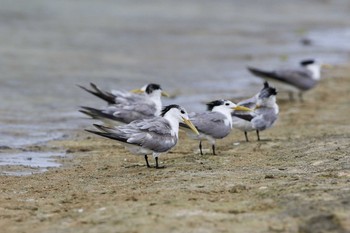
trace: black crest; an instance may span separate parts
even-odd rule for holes
[[[219,106],[224,104],[224,100],[220,99],[221,100],[215,100],[206,104],[207,106],[207,110],[210,111],[216,106]]]
[[[175,108],[180,109],[180,106],[175,104],[170,105],[166,106],[162,109],[161,115],[163,118],[164,116],[170,109]]]
[[[159,84],[158,84],[150,83],[152,84],[148,84],[145,91],[148,95],[149,94],[156,90],[161,90],[161,88]]]
[[[277,92],[275,88],[271,87],[270,86],[268,82],[266,80],[264,83],[264,88],[260,91],[259,98],[267,98],[271,96],[272,95],[277,95]]]
[[[308,60],[304,60],[300,62],[301,67],[302,66],[306,66],[312,64],[316,63],[315,62],[315,60],[311,59],[306,59]]]

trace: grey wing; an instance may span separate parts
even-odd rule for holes
[[[231,114],[232,117],[237,117],[243,119],[247,121],[251,121],[253,119],[254,115],[254,113],[253,112],[241,111],[233,111]],[[240,101],[237,105],[246,107],[252,109],[254,109],[256,106],[258,98],[258,95],[256,95],[248,99]]]
[[[195,125],[199,132],[209,135],[215,138],[222,138],[226,136],[230,133],[231,129],[231,126],[227,125],[225,122],[225,116],[219,113],[215,112],[203,112],[205,113],[196,114],[195,117],[191,117],[190,119],[194,125]]]
[[[122,121],[127,123],[131,122],[135,120],[145,119],[154,117],[156,113],[156,106],[153,104],[136,103],[134,104],[124,105],[120,104],[118,105],[114,105],[114,109],[113,116],[114,116]]]
[[[278,116],[273,109],[259,109],[257,112],[256,117],[254,117],[251,121],[253,125],[254,128],[258,130],[264,130],[271,127],[275,121],[276,121]]]
[[[307,70],[297,69],[295,70],[278,70],[274,72],[275,74],[275,79],[276,79],[282,82],[290,84],[302,90],[307,90],[313,87],[317,84],[317,80],[312,79],[311,72]]]
[[[128,105],[133,104],[144,101],[146,95],[140,94],[131,93],[126,91],[120,91],[114,90],[110,92],[115,96],[115,103],[117,104],[121,104]]]
[[[128,125],[123,126],[116,128],[127,138],[127,142],[135,144],[140,145],[145,148],[158,152],[164,152],[170,149],[177,144],[177,137],[171,134],[171,129],[170,125],[164,118],[160,117],[153,117],[155,118],[136,121],[133,122]]]
[[[237,105],[242,106],[249,108],[255,108],[257,101],[258,98],[257,95],[254,96],[248,99],[243,100],[237,103]]]

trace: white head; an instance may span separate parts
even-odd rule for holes
[[[177,120],[179,122],[183,122],[183,119],[189,119],[187,111],[182,107],[178,105],[174,104],[166,106],[162,109],[162,111],[161,116],[168,119],[168,118],[172,118]]]
[[[315,80],[319,80],[321,75],[321,64],[312,59],[308,60],[304,60],[300,62],[300,65],[311,72],[312,74],[311,78],[312,77]]]
[[[250,111],[251,109],[242,106],[238,106],[234,103],[229,100],[219,99],[221,100],[216,100],[209,103],[207,103],[207,107],[208,111],[219,112],[225,114],[223,113],[227,113],[230,115],[233,111],[237,110],[242,111]]]
[[[232,102],[228,100],[227,100],[219,99],[221,100],[216,100],[209,103],[207,103],[207,107],[208,111],[217,112],[222,114],[227,118],[223,121],[226,122],[224,123],[232,127],[232,120],[231,113],[236,110],[246,111],[250,111],[251,109],[242,106],[238,106]]]
[[[229,113],[229,114],[234,111],[234,109],[237,105],[232,102],[228,100],[221,99],[219,100],[215,100],[211,102],[207,103],[207,107],[208,111],[218,112],[223,113]]]
[[[172,104],[174,105],[169,105],[163,108],[161,115],[163,117],[169,121],[170,125],[177,135],[178,133],[179,122],[182,122],[188,125],[197,135],[199,134],[196,128],[189,119],[189,117],[187,111],[182,107],[178,105]]]
[[[142,88],[133,90],[131,91],[134,93],[144,94],[155,106],[156,107],[155,116],[159,116],[161,114],[161,110],[162,106],[161,96],[170,96],[165,92],[164,92],[159,84],[149,83],[151,84],[144,85]]]
[[[151,98],[156,98],[160,99],[161,95],[162,96],[170,97],[169,96],[166,92],[164,92],[159,84],[150,83],[150,84],[145,85],[139,89],[132,90],[132,92],[137,93],[143,93],[150,97]]]

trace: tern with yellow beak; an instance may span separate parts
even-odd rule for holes
[[[91,83],[91,90],[81,86],[80,87],[90,93],[106,101],[109,105],[103,109],[99,109],[82,106],[80,112],[81,112],[95,119],[97,119],[109,125],[117,125],[130,123],[135,120],[151,118],[160,115],[162,107],[161,96],[168,96],[168,94],[161,89],[160,85],[151,83],[151,84],[146,85],[140,89],[132,90],[131,92],[112,90],[111,92],[103,91],[96,86],[95,84]]]
[[[268,71],[259,69],[252,67],[246,68],[254,75],[272,83],[279,91],[282,90],[288,91],[290,100],[293,100],[293,93],[297,92],[301,101],[303,100],[302,96],[304,92],[309,90],[313,88],[318,84],[321,77],[321,68],[328,68],[332,66],[325,64],[321,64],[312,59],[307,60],[300,61],[300,68],[294,69],[284,69]]]
[[[151,119],[136,120],[126,125],[111,128],[100,125],[95,125],[99,131],[86,130],[86,131],[105,137],[115,140],[122,144],[132,153],[138,155],[143,155],[146,161],[147,167],[150,167],[148,160],[148,155],[153,153],[156,163],[155,168],[160,168],[158,161],[158,157],[160,153],[164,153],[168,151],[176,145],[178,140],[179,123],[182,122],[188,126],[197,136],[199,133],[195,127],[189,119],[188,115],[185,109],[177,105],[169,105],[162,109],[161,116],[151,118]]]
[[[194,134],[186,130],[187,134],[192,138],[200,141],[199,148],[201,155],[203,155],[202,148],[202,140],[208,140],[212,146],[213,155],[215,155],[215,145],[216,139],[221,139],[229,135],[231,131],[232,127],[232,120],[231,113],[237,110],[244,111],[250,111],[251,109],[242,106],[238,106],[230,101],[221,99],[210,102],[207,106],[208,111],[201,113],[194,113],[190,114],[190,119],[198,130],[199,131],[199,135]],[[185,124],[179,124],[184,129],[188,128]]]

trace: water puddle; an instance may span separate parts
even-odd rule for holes
[[[56,158],[63,157],[65,154],[61,152],[17,152],[13,153],[9,152],[10,153],[0,153],[0,174],[5,175],[20,176],[31,175],[37,173],[41,173],[46,171],[50,168],[56,168],[62,165],[56,161]]]

